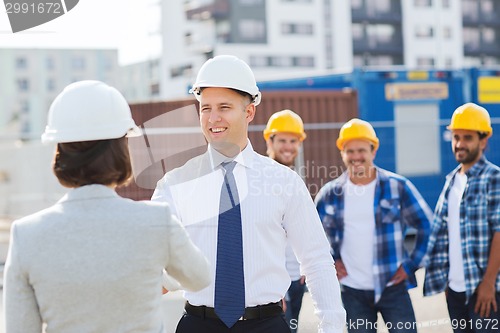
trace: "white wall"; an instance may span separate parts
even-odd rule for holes
[[[420,57],[428,58],[431,57],[435,59],[434,66],[441,68],[447,66],[447,59],[451,59],[452,63],[452,67],[457,68],[463,65],[462,21],[460,1],[450,1],[450,8],[443,8],[443,4],[442,0],[434,0],[431,7],[425,8],[419,7],[415,7],[413,1],[402,1],[404,52],[404,60],[407,67],[414,68],[418,67],[417,60]],[[429,38],[416,38],[416,32],[419,27],[432,27],[434,32],[433,36]],[[451,37],[445,39],[444,32],[445,28],[451,29]]]
[[[337,69],[346,68],[351,68],[353,65],[353,50],[351,20],[351,10],[350,1],[344,0],[339,1],[337,0],[331,0],[332,11],[331,15],[333,24],[332,29],[333,43],[333,67]]]

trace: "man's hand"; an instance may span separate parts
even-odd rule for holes
[[[483,280],[479,285],[476,290],[477,296],[476,305],[475,303],[474,311],[481,317],[489,317],[491,310],[495,312],[497,311],[497,305],[495,295],[496,297],[496,292],[494,283],[488,283],[487,281]]]
[[[345,267],[341,259],[339,259],[335,261],[335,267],[337,272],[337,276],[338,280],[340,280],[348,275]]]
[[[388,284],[388,286],[398,284],[404,281],[408,278],[408,276],[405,271],[402,265],[401,265],[391,279]]]

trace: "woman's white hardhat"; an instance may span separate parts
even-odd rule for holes
[[[57,96],[51,105],[48,115],[48,123],[42,137],[42,143],[61,143],[100,140],[119,138],[125,136],[129,137],[142,135],[142,131],[137,126],[132,118],[130,107],[118,90],[100,81],[86,80],[70,84]]]

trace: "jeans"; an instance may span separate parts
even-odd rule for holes
[[[491,308],[490,316],[482,319],[478,314],[474,312],[475,302],[476,304],[477,295],[473,294],[468,303],[465,303],[465,292],[456,292],[449,288],[448,287],[446,295],[447,306],[451,321],[451,323],[454,333],[475,333],[492,332],[500,330],[500,311],[494,312]],[[500,305],[500,292],[496,292],[496,298],[497,306]]]
[[[286,310],[285,314],[286,320],[290,327],[292,333],[297,332],[298,325],[298,321],[299,313],[301,308],[303,296],[305,291],[305,283],[301,284],[299,279],[295,281],[292,281],[287,293],[288,296],[286,302]]]
[[[416,322],[414,313],[410,298],[406,286],[405,282],[385,288],[378,302],[374,302],[374,290],[360,290],[351,288],[346,286],[342,286],[341,296],[347,315],[347,322],[346,324],[348,332],[377,333],[377,313],[380,312],[390,333],[416,333]]]

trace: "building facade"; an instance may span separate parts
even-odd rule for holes
[[[103,81],[114,86],[118,80],[118,57],[117,50],[75,49],[0,49],[0,110],[0,127],[2,131],[0,139],[7,140],[11,139],[38,140],[45,127],[48,112],[50,105],[59,92],[68,84],[76,81],[92,79]]]
[[[163,54],[160,60],[159,97],[165,99],[185,96],[200,66],[206,59],[218,54],[233,54],[248,62],[259,80],[316,72],[329,71],[360,66],[382,66],[403,65],[409,68],[459,68],[465,66],[500,64],[500,1],[492,0],[209,0],[185,1],[161,1]]]

